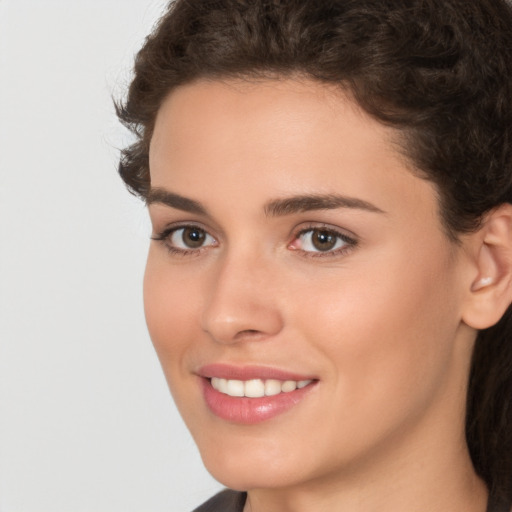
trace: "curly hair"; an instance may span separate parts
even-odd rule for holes
[[[402,136],[402,150],[420,176],[433,182],[439,193],[442,220],[449,236],[456,242],[459,235],[477,228],[485,214],[497,205],[512,202],[512,9],[507,0],[178,0],[172,3],[136,57],[134,75],[125,101],[117,106],[118,118],[136,135],[136,142],[122,151],[119,173],[131,192],[145,199],[150,189],[149,146],[157,113],[164,99],[176,87],[199,79],[252,78],[281,78],[299,75],[325,83],[335,84],[349,92],[358,104],[374,119],[399,129]],[[497,325],[479,333],[474,351],[467,405],[466,432],[469,449],[476,469],[496,496],[505,503],[512,503],[512,314],[509,310]]]

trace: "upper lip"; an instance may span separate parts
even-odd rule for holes
[[[201,377],[208,378],[216,377],[231,380],[244,380],[260,379],[264,380],[271,379],[286,381],[287,380],[301,381],[306,380],[316,380],[315,376],[301,374],[291,371],[271,367],[252,365],[246,365],[240,366],[223,363],[214,363],[202,366],[197,372]]]

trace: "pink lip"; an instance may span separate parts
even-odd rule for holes
[[[316,387],[317,381],[312,377],[297,374],[281,370],[256,366],[236,367],[223,364],[214,364],[202,367],[198,373],[201,377],[204,398],[207,406],[214,415],[229,422],[248,425],[259,423],[275,417],[287,411],[301,402],[312,389]],[[228,379],[247,380],[259,378],[265,380],[269,379],[284,380],[313,380],[312,383],[301,389],[272,396],[266,396],[258,398],[238,397],[232,397],[216,390],[212,387],[210,381],[211,376]]]
[[[237,366],[221,363],[215,364],[209,364],[204,366],[199,369],[198,374],[203,377],[209,378],[216,377],[220,378],[241,380],[260,379],[266,380],[273,379],[285,381],[290,380],[298,381],[305,380],[316,380],[316,376],[304,375],[274,368],[259,366]]]

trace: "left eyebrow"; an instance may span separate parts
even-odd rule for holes
[[[334,194],[328,194],[326,195],[302,195],[286,198],[273,200],[267,203],[264,208],[265,214],[269,216],[284,216],[292,214],[315,210],[326,210],[342,208],[358,209],[368,211],[374,213],[387,213],[370,203],[361,199]]]
[[[177,209],[191,213],[208,216],[208,212],[206,210],[199,202],[174,193],[159,187],[151,188],[151,189],[146,199],[146,207],[153,203],[162,204]]]

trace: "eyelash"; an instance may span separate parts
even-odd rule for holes
[[[294,242],[307,233],[319,232],[323,232],[328,234],[343,242],[343,246],[338,248],[325,251],[307,251],[300,249],[293,249],[303,253],[305,257],[318,258],[338,257],[344,255],[349,251],[356,247],[358,243],[357,239],[346,234],[336,229],[326,225],[322,225],[314,224],[316,225],[311,225],[302,229],[297,233],[293,235],[293,240]],[[288,243],[288,247],[292,246]]]
[[[291,250],[301,252],[304,257],[319,258],[326,258],[339,256],[343,255],[354,248],[359,243],[356,239],[345,234],[329,226],[316,224],[303,228],[293,235],[293,241],[286,246]],[[188,256],[198,256],[209,247],[215,247],[218,243],[215,238],[202,228],[192,223],[168,227],[156,235],[150,238],[161,243],[173,255],[185,257]],[[340,239],[343,243],[343,246],[332,250],[320,251],[306,251],[299,248],[291,248],[292,244],[308,233],[319,232],[324,232],[335,237],[337,240],[336,245]],[[176,247],[170,244],[170,238],[177,232],[188,228],[203,232],[207,236],[211,238],[214,243],[196,248],[185,249]]]
[[[171,237],[177,232],[188,228],[203,232],[207,236],[211,237],[214,242],[217,243],[214,237],[201,227],[193,224],[185,224],[183,225],[172,226],[165,229],[156,235],[151,237],[151,239],[162,243],[167,250],[173,255],[178,256],[198,256],[205,250],[214,244],[203,246],[196,248],[184,249],[173,246],[170,242]]]

